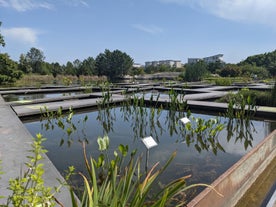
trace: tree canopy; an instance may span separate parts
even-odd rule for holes
[[[199,62],[192,64],[187,64],[186,67],[184,78],[187,81],[199,81],[201,80],[209,73],[207,69],[208,67],[207,63],[206,63],[203,61],[199,61]]]
[[[44,74],[43,73],[43,66],[44,68],[43,62],[45,58],[45,57],[42,51],[36,48],[32,47],[28,53],[27,52],[26,56],[27,64],[28,62],[31,66],[33,74],[34,73]]]
[[[274,76],[276,75],[276,50],[274,50],[274,51],[262,54],[255,55],[247,57],[244,61],[242,61],[237,65],[246,65],[248,64],[266,68],[270,73],[273,77]]]
[[[7,83],[11,83],[16,81],[16,80],[21,78],[23,74],[21,70],[20,72],[17,68],[17,63],[10,59],[10,58],[8,54],[0,54],[0,84]]]
[[[133,60],[130,56],[125,53],[120,51],[121,50],[115,50],[112,52],[107,49],[106,49],[104,53],[100,53],[96,58],[95,63],[95,69],[97,74],[101,76],[107,76],[109,79],[113,79],[120,78],[128,73],[133,66]]]
[[[4,47],[5,45],[4,37],[3,37],[1,33],[0,34],[0,46]],[[2,23],[0,20],[0,28],[2,24]]]

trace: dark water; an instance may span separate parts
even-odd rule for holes
[[[81,92],[71,92],[69,93],[46,93],[22,94],[14,94],[2,95],[2,96],[6,102],[18,101],[33,100],[37,99],[52,98],[56,98],[66,96],[71,96],[83,93]]]
[[[148,168],[152,166],[157,162],[164,164],[176,149],[177,155],[164,174],[160,179],[161,183],[166,183],[174,179],[187,175],[193,175],[187,183],[205,183],[209,184],[213,181],[230,167],[249,151],[253,148],[250,145],[245,151],[243,138],[236,140],[234,137],[227,142],[228,131],[225,129],[219,134],[218,140],[226,152],[218,151],[217,156],[211,151],[202,150],[200,153],[194,146],[194,142],[188,147],[181,131],[183,127],[179,121],[185,114],[178,112],[171,112],[164,110],[158,114],[155,110],[152,118],[150,108],[136,109],[125,110],[121,107],[116,107],[109,110],[95,111],[73,115],[73,121],[78,130],[68,137],[66,133],[56,126],[51,130],[45,130],[45,125],[46,121],[41,122],[37,121],[25,123],[26,128],[31,132],[34,137],[37,132],[43,134],[47,139],[44,145],[48,152],[47,154],[57,168],[62,173],[70,165],[74,165],[78,171],[85,171],[81,145],[81,141],[85,140],[88,142],[86,150],[88,154],[95,158],[99,155],[97,140],[98,136],[108,135],[110,139],[110,154],[112,154],[119,144],[129,145],[130,152],[133,149],[138,149],[138,154],[143,154],[144,159],[147,151],[141,140],[142,137],[151,136],[158,142],[158,146],[150,149]],[[252,145],[254,147],[274,129],[270,122],[253,120],[249,127],[253,127],[249,131],[253,138]],[[207,120],[215,116],[199,114],[191,114],[196,118],[202,118]],[[227,119],[220,117],[222,123],[227,123]],[[87,122],[83,122],[86,115],[88,116]],[[145,158],[142,163],[146,167]]]

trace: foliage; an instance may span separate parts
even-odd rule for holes
[[[129,72],[133,65],[133,60],[130,56],[125,53],[124,53],[119,50],[110,51],[106,49],[104,53],[100,53],[96,58],[95,62],[96,70],[96,74],[102,76],[106,76],[110,79],[113,79],[120,78],[125,75]]]
[[[28,157],[29,161],[25,164],[27,169],[22,176],[12,179],[10,179],[9,184],[9,189],[13,193],[8,197],[6,205],[0,205],[3,206],[8,206],[13,205],[14,207],[45,206],[56,206],[56,199],[54,196],[59,190],[61,186],[55,188],[55,191],[53,188],[44,186],[44,182],[43,175],[45,171],[41,162],[43,159],[43,154],[47,151],[43,148],[42,143],[45,139],[41,134],[37,134],[36,138],[37,139],[33,141],[31,153],[33,154]],[[72,167],[71,170],[72,173]]]
[[[77,76],[84,75],[95,75],[95,61],[93,57],[88,57],[87,59],[83,60],[83,61],[80,66],[78,70],[77,71]]]
[[[43,64],[45,57],[42,51],[36,48],[32,47],[28,53],[26,54],[26,58],[27,62],[31,65],[33,74],[34,73],[43,74]]]
[[[229,103],[231,100],[235,100],[236,101],[241,102],[243,98],[246,99],[249,97],[255,105],[262,106],[273,106],[273,101],[272,92],[266,91],[268,92],[253,90],[248,90],[242,89],[244,90],[240,90],[237,94],[231,93],[230,93],[223,97],[218,100],[218,102],[225,102]]]
[[[215,82],[215,85],[220,86],[228,86],[232,85],[233,81],[233,79],[229,77],[217,77],[210,80],[213,82]]]
[[[193,121],[186,123],[184,128],[183,128],[185,135],[184,134],[185,140],[188,146],[192,143],[196,143],[194,145],[197,151],[200,152],[203,150],[209,151],[211,149],[215,155],[216,154],[217,154],[218,149],[224,152],[225,152],[224,148],[221,145],[218,139],[218,134],[225,128],[224,124],[221,123],[218,118],[205,120],[201,118],[188,117]]]
[[[3,37],[1,33],[0,34],[0,46],[4,47],[5,45],[4,37]],[[0,20],[0,28],[2,24],[2,23]]]
[[[212,73],[214,74],[215,73],[221,69],[223,68],[224,64],[224,63],[220,61],[217,61],[213,63],[209,63],[207,67],[207,70]]]
[[[252,147],[252,142],[253,138],[252,134],[251,129],[255,130],[254,126],[251,120],[255,113],[257,108],[254,102],[250,96],[245,97],[243,94],[243,91],[242,93],[238,93],[236,97],[229,100],[227,112],[225,113],[225,117],[228,117],[229,119],[227,126],[227,130],[228,132],[227,137],[227,141],[229,141],[233,136],[235,134],[236,143],[239,140],[244,143],[244,148],[247,149],[249,145],[250,146]],[[244,93],[248,91],[248,89],[243,89]]]
[[[241,75],[241,68],[238,66],[234,64],[227,64],[220,70],[219,71],[219,75],[223,77],[236,77],[240,75]]]
[[[190,64],[186,65],[186,68],[184,78],[187,81],[200,81],[208,74],[207,65],[204,61],[199,61],[199,62],[192,64]]]
[[[99,137],[98,140],[100,152],[102,152],[97,159],[90,158],[90,160],[86,157],[85,146],[84,149],[84,157],[88,173],[87,177],[80,173],[84,181],[85,187],[82,197],[80,198],[81,206],[116,206],[120,207],[130,206],[134,207],[145,206],[154,206],[158,207],[167,206],[182,206],[186,203],[182,196],[184,191],[193,187],[202,186],[209,186],[204,184],[198,184],[186,186],[186,180],[189,176],[182,177],[168,184],[157,193],[151,196],[151,190],[154,186],[158,178],[164,171],[176,155],[175,151],[165,165],[158,169],[158,163],[156,164],[144,175],[141,171],[141,157],[135,158],[136,151],[131,152],[127,166],[122,169],[122,165],[126,158],[127,160],[128,150],[128,145],[119,145],[118,149],[113,153],[114,157],[112,160],[108,155],[107,151],[109,147],[109,138],[105,135],[103,138]],[[71,197],[74,207],[79,206],[74,196]],[[71,188],[71,193],[73,195],[73,191]]]
[[[0,54],[0,84],[7,83],[12,83],[16,81],[16,80],[21,78],[23,74],[21,70],[20,72],[17,68],[17,64],[14,61],[9,58],[8,54]]]
[[[63,134],[60,141],[60,145],[61,147],[64,143],[66,138],[67,145],[70,147],[73,142],[72,133],[77,133],[80,142],[83,141],[87,141],[86,138],[84,131],[85,127],[85,124],[88,118],[87,116],[82,120],[78,120],[77,122],[78,124],[82,124],[82,129],[79,125],[77,131],[77,126],[74,122],[73,119],[74,112],[72,108],[69,108],[67,112],[63,112],[64,109],[61,107],[56,111],[51,111],[46,107],[40,109],[41,111],[41,115],[40,119],[41,123],[41,128],[47,130],[51,129],[52,130],[56,127],[62,130]],[[82,134],[79,135],[79,130]]]
[[[260,79],[264,79],[269,77],[269,73],[268,70],[263,67],[259,67],[255,65],[251,65],[248,64],[244,65],[243,65],[239,68],[241,68],[241,74],[242,76],[251,77],[255,79],[257,78]]]
[[[27,73],[27,74],[31,72],[32,70],[31,64],[29,63],[26,57],[26,55],[22,54],[20,56],[18,67],[18,69],[25,73]]]
[[[163,65],[154,66],[152,65],[145,67],[145,73],[150,74],[156,73],[159,72],[165,72],[172,71],[172,69],[174,69],[169,66],[162,64]]]
[[[276,80],[274,80],[274,86],[271,93],[271,104],[274,108],[276,105]]]
[[[143,75],[145,72],[145,68],[143,67],[133,67],[131,71],[130,69],[130,75],[134,76],[137,75]]]
[[[248,64],[266,68],[270,73],[273,77],[274,76],[276,75],[276,50],[274,50],[274,51],[262,54],[255,55],[247,57],[245,60],[240,62],[239,65],[244,65]]]

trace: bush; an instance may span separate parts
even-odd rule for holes
[[[230,86],[232,83],[232,79],[230,78],[219,78],[215,79],[215,84],[218,86]]]
[[[224,102],[228,103],[233,99],[240,102],[241,97],[244,97],[242,98],[247,99],[249,97],[251,97],[252,101],[255,105],[264,106],[273,106],[273,104],[270,92],[265,92],[261,91],[251,90],[241,89],[237,94],[231,93],[230,93],[223,97],[218,100],[218,102]]]

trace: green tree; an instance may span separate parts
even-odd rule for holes
[[[68,61],[66,64],[64,71],[64,74],[67,75],[76,75],[76,71],[72,62]]]
[[[133,65],[133,60],[130,56],[125,53],[120,51],[121,50],[115,50],[112,52],[106,49],[104,53],[100,53],[96,58],[95,67],[97,75],[103,76],[103,75],[108,77],[109,79],[113,79],[120,78],[129,73]]]
[[[187,81],[200,81],[208,74],[207,65],[204,61],[199,61],[199,62],[192,64],[190,64],[186,65],[186,68],[184,78]]]
[[[268,68],[269,73],[274,77],[276,76],[276,61],[274,62],[273,62],[269,64],[267,70]]]
[[[5,43],[4,38],[1,34],[0,32],[0,46],[4,47],[5,45]],[[2,23],[0,20],[0,28],[2,24]]]
[[[82,62],[78,59],[77,59],[73,61],[73,67],[76,72],[76,74],[79,78],[80,73],[78,72],[80,69]]]
[[[93,57],[88,57],[87,59],[83,60],[83,61],[78,69],[77,74],[79,75],[77,76],[82,75],[91,75],[95,74],[95,61]]]
[[[263,67],[259,67],[255,65],[251,65],[247,64],[242,66],[241,67],[242,76],[251,77],[256,77],[261,79],[268,78],[269,76],[269,71]]]
[[[207,70],[211,72],[212,73],[217,73],[215,72],[223,68],[224,64],[224,63],[220,61],[217,61],[213,63],[209,63],[207,67]]]
[[[266,53],[255,55],[247,57],[244,61],[242,61],[237,65],[242,65],[240,66],[246,65],[248,64],[257,66],[258,67],[263,67],[269,71],[272,76],[275,76],[276,74],[276,66],[275,68],[276,62],[276,50],[274,50],[274,51]]]
[[[16,80],[21,78],[23,74],[23,72],[18,70],[17,67],[17,63],[10,59],[9,55],[5,53],[6,54],[0,54],[0,84],[7,83],[11,83],[16,81]]]
[[[223,77],[236,77],[242,74],[240,73],[242,72],[240,67],[235,64],[227,64],[219,71],[219,75]]]
[[[36,48],[32,47],[28,53],[27,52],[26,58],[28,62],[31,66],[32,68],[32,72],[35,73],[44,74],[45,72],[43,68],[44,66],[43,64],[45,57],[42,51]]]
[[[27,61],[26,56],[27,55],[21,54],[20,57],[18,67],[18,69],[25,73],[30,73],[32,70],[32,68],[29,62]]]
[[[58,62],[54,63],[52,63],[51,66],[51,72],[54,78],[56,78],[58,74],[62,74],[62,68]]]

